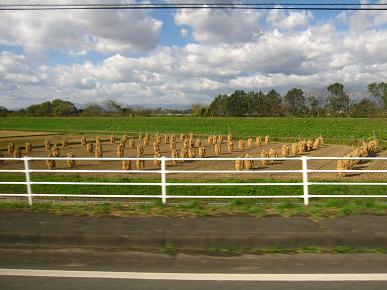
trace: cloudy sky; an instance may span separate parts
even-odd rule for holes
[[[176,10],[137,10],[29,11],[0,11],[0,104],[10,108],[17,108],[56,98],[67,99],[79,105],[109,99],[130,105],[177,107],[188,106],[195,102],[209,103],[218,93],[230,93],[237,89],[266,91],[272,88],[284,91],[295,86],[303,88],[320,88],[337,81],[351,88],[365,88],[369,82],[387,81],[387,11],[297,11],[275,10],[262,11],[242,10],[194,10],[180,9]],[[26,3],[26,1],[0,1],[2,3]]]

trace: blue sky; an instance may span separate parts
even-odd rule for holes
[[[180,9],[176,10],[94,11],[48,11],[42,12],[14,11],[0,11],[0,95],[1,104],[13,109],[59,97],[81,104],[112,99],[122,104],[152,106],[183,107],[196,102],[209,103],[217,94],[229,93],[237,89],[267,91],[273,88],[283,92],[293,87],[299,87],[307,90],[324,87],[333,82],[342,82],[350,89],[365,89],[368,83],[376,81],[386,81],[387,69],[387,11],[302,11],[269,10],[265,11],[249,10],[198,10]],[[325,1],[311,1],[321,3]]]

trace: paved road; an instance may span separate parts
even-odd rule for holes
[[[0,289],[15,290],[37,290],[35,289],[44,290],[72,290],[76,289],[87,290],[150,290],[155,289],[162,290],[166,289],[187,290],[211,290],[215,289],[230,290],[242,289],[247,290],[269,290],[273,289],[284,290],[333,290],[337,289],[344,290],[385,290],[387,286],[387,282],[237,282],[207,281],[203,282],[197,281],[166,281],[128,280],[106,279],[78,279],[64,278],[16,277],[1,277],[0,284]]]
[[[159,248],[171,245],[176,248],[262,248],[279,244],[285,248],[293,248],[307,246],[332,247],[339,245],[351,246],[358,248],[367,247],[374,248],[385,247],[387,243],[386,216],[366,215],[356,215],[315,221],[305,217],[294,217],[290,218],[276,217],[259,218],[243,216],[227,217],[174,218],[158,217],[129,217],[125,218],[109,217],[62,216],[39,213],[11,212],[0,212],[0,244],[13,244],[47,245],[88,247],[142,248]]]
[[[251,289],[349,289],[353,290],[374,289],[387,289],[387,278],[384,274],[384,281],[354,281],[368,278],[370,273],[387,273],[387,256],[382,254],[305,254],[293,255],[279,254],[234,256],[230,257],[179,254],[173,255],[124,251],[106,251],[86,249],[35,249],[21,248],[17,249],[0,248],[0,289],[86,289],[114,289],[184,289]],[[264,275],[265,279],[277,279],[284,274],[291,274],[282,281],[244,281],[244,274],[250,274],[259,279]],[[214,279],[218,281],[193,281],[198,273],[210,273],[208,280]],[[140,274],[152,279],[133,279],[127,277],[123,279],[122,275],[132,275],[129,273]],[[332,275],[341,273],[339,280],[349,279],[353,281],[325,281],[332,280]],[[156,275],[169,275],[170,280],[151,280],[160,278]],[[42,275],[28,269],[44,269]],[[55,273],[53,277],[40,277],[44,275],[51,275],[53,270],[61,270]],[[6,276],[5,269],[17,269]],[[13,276],[19,273],[20,269],[26,269],[21,273],[28,276]],[[221,281],[232,277],[239,281]],[[307,277],[312,281],[298,281]],[[79,278],[80,274],[90,278]],[[149,274],[151,273],[168,273],[166,274]],[[175,280],[179,277],[185,280]],[[116,278],[112,280],[109,275]],[[221,275],[219,280],[216,275]],[[100,277],[106,274],[106,278]]]

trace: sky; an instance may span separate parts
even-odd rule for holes
[[[321,88],[335,82],[341,82],[348,88],[365,90],[369,82],[387,81],[387,11],[347,11],[245,10],[177,9],[171,10],[134,10],[0,11],[0,104],[10,109],[14,109],[58,98],[68,100],[80,106],[109,99],[124,105],[136,105],[148,107],[166,107],[175,108],[188,107],[194,103],[209,104],[217,94],[228,94],[238,89],[260,91],[267,91],[273,88],[282,92],[295,87],[306,89]],[[25,3],[29,1],[7,0],[0,3]],[[54,3],[76,2],[61,0]]]

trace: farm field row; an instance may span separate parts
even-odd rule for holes
[[[72,152],[75,157],[87,157],[92,159],[85,161],[77,161],[73,169],[102,170],[122,170],[122,161],[102,161],[94,160],[95,152],[88,152],[85,146],[80,145],[80,135],[69,135],[65,137],[68,142],[67,148],[61,148],[61,136],[50,136],[46,138],[53,144],[57,143],[62,157],[66,157],[68,152]],[[241,180],[264,179],[301,179],[301,173],[260,173],[261,170],[301,170],[301,160],[287,160],[272,161],[268,164],[263,164],[259,161],[254,162],[252,173],[239,173],[237,178]],[[167,162],[167,170],[188,170],[192,171],[203,170],[235,170],[235,162],[228,160],[221,161],[205,160],[197,161],[179,161],[174,165],[171,161]],[[262,151],[273,149],[280,153],[283,144],[290,145],[289,143],[275,142],[258,146],[254,144],[251,148],[240,149],[235,142],[233,153],[228,153],[226,144],[222,144],[222,152],[220,157],[238,157],[243,156],[260,157]],[[310,173],[309,178],[314,179],[322,179],[329,180],[333,179],[344,180],[387,180],[386,174],[380,173],[352,173],[342,177],[335,173]],[[306,156],[323,157],[342,157],[349,153],[353,148],[347,145],[340,145],[324,144],[320,148],[301,154]],[[199,180],[221,179],[225,180],[236,178],[235,173],[209,174],[197,173],[193,174],[171,173],[168,178],[179,180],[189,177]],[[95,177],[114,178],[119,177],[142,178],[160,178],[159,173],[135,174],[129,172],[123,174],[111,173],[79,173],[84,177]],[[31,137],[31,142],[34,148],[28,156],[37,157],[45,157],[50,153],[43,147],[44,137]],[[308,168],[318,170],[336,170],[337,160],[313,160],[308,162]],[[387,163],[384,159],[359,163],[354,169],[373,170],[386,169]],[[102,141],[102,147],[103,157],[117,157],[117,147],[119,143],[112,144],[108,141]],[[24,138],[8,138],[0,141],[4,157],[12,157],[12,154],[6,153],[6,142],[10,140],[23,148]],[[23,161],[7,161],[0,165],[1,169],[23,169]],[[202,138],[200,142],[206,146],[206,157],[217,157],[214,145],[208,145],[208,140]],[[152,135],[150,144],[144,147],[143,158],[154,158],[154,153],[152,146],[153,140]],[[163,142],[159,144],[160,156],[171,157],[171,148]],[[30,161],[30,169],[47,169],[46,161]],[[137,157],[136,148],[125,147],[124,157]],[[145,161],[144,170],[156,170],[161,167],[152,161]],[[68,169],[66,161],[56,161],[55,169]],[[380,150],[376,156],[387,156],[387,150]],[[178,152],[183,145],[178,139],[176,145]],[[87,135],[87,140],[93,141],[96,135]],[[99,135],[104,140],[110,139],[108,135]],[[141,144],[140,140],[135,140],[135,144]],[[130,166],[135,169],[135,161]],[[196,154],[199,148],[195,148]]]
[[[8,118],[0,118],[0,130],[15,130],[66,133],[98,132],[121,133],[133,133],[144,132],[153,133],[157,132],[164,133],[192,133],[204,135],[211,134],[223,134],[232,133],[235,137],[260,136],[270,135],[273,139],[280,138],[309,138],[323,135],[326,142],[339,144],[347,140],[361,141],[375,136],[379,140],[387,139],[387,118],[371,118],[367,119],[359,118],[206,118],[184,117],[118,117],[114,118],[84,117],[48,118],[6,117]]]

